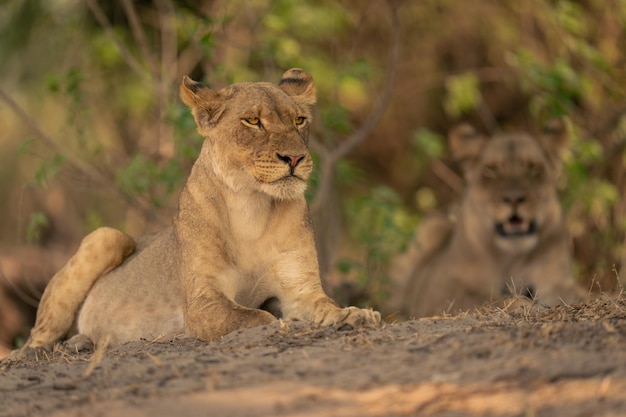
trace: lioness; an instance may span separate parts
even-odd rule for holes
[[[528,296],[551,306],[562,301],[569,303],[581,300],[586,293],[574,281],[567,233],[556,189],[557,174],[560,168],[560,152],[567,142],[566,128],[561,121],[553,121],[540,134],[533,136],[526,133],[509,133],[496,135],[489,139],[479,134],[470,125],[462,125],[451,131],[448,138],[450,150],[455,160],[461,164],[465,182],[465,188],[455,220],[443,215],[432,216],[423,222],[410,249],[395,262],[393,274],[401,285],[394,308],[407,315],[426,316],[448,311],[467,310],[515,293]]]
[[[183,334],[207,341],[213,340],[237,329],[272,323],[277,317],[307,320],[319,325],[350,326],[375,326],[381,321],[379,312],[351,307],[341,308],[322,291],[316,251],[304,193],[312,167],[312,158],[307,147],[308,131],[316,98],[313,78],[300,68],[286,71],[278,85],[267,83],[237,83],[217,92],[184,76],[180,89],[181,99],[191,108],[199,133],[205,137],[201,152],[179,197],[179,210],[172,226],[156,234],[134,239],[115,229],[100,228],[85,237],[76,253],[51,280],[41,300],[35,325],[23,349],[48,348],[67,335],[75,335],[67,344],[81,346],[99,342],[115,343]]]

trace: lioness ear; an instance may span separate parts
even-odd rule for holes
[[[191,108],[193,114],[197,124],[200,129],[207,129],[214,125],[219,116],[223,111],[222,101],[219,96],[219,93],[211,89],[199,82],[194,81],[187,76],[183,76],[180,88],[180,96],[183,102]]]
[[[313,106],[316,102],[316,91],[314,82],[312,76],[302,69],[298,68],[293,68],[286,71],[283,75],[278,85],[286,93],[302,103],[309,106]]]
[[[449,150],[452,156],[461,166],[465,170],[468,164],[475,160],[480,154],[487,140],[483,135],[478,132],[470,125],[465,123],[457,126],[450,131],[448,137]]]
[[[567,126],[563,119],[552,119],[543,128],[541,133],[538,139],[540,144],[546,153],[550,158],[558,158],[560,154],[566,147],[568,143],[569,137]]]

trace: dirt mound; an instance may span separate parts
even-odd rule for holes
[[[212,344],[186,339],[136,342],[91,352],[73,353],[60,350],[50,354],[30,357],[16,363],[3,362],[0,366],[0,416],[167,416],[174,415],[197,416],[215,415],[224,416],[398,416],[402,415],[443,416],[477,415],[502,416],[532,415],[541,416],[626,416],[626,301],[601,299],[584,305],[510,313],[496,309],[486,309],[474,314],[433,318],[386,324],[381,329],[338,331],[327,328],[313,328],[299,321],[238,331]]]

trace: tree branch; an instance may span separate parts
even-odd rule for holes
[[[37,124],[18,103],[0,87],[0,99],[5,102],[18,117],[39,140],[42,143],[53,152],[63,157],[67,164],[80,173],[88,178],[100,183],[106,183],[105,178],[97,170],[90,169],[89,165],[83,163],[68,153],[54,140],[41,130]]]
[[[437,159],[432,161],[431,168],[432,172],[440,179],[448,185],[451,189],[460,194],[464,188],[464,184],[462,179],[452,170],[444,163],[441,160]]]
[[[37,123],[26,112],[20,105],[16,102],[0,87],[0,99],[5,102],[41,143],[53,152],[63,157],[67,166],[94,183],[111,188],[117,194],[130,206],[139,209],[146,218],[159,221],[151,207],[138,199],[125,193],[115,185],[112,179],[105,176],[88,164],[84,163],[66,151],[53,139],[40,129]]]
[[[400,42],[400,26],[396,7],[392,6],[391,15],[392,35],[390,44],[391,50],[388,74],[380,100],[367,117],[365,123],[351,136],[345,141],[340,144],[331,154],[334,163],[345,156],[368,137],[378,123],[389,106],[393,93],[393,89],[395,84],[399,60]]]
[[[113,41],[118,48],[124,59],[130,68],[143,80],[149,82],[149,78],[146,76],[146,72],[130,52],[118,38],[115,34],[111,24],[96,0],[86,0],[87,5],[98,22]]]
[[[170,0],[155,0],[155,5],[157,10],[161,43],[160,60],[160,67],[158,73],[158,83],[155,87],[155,91],[158,99],[158,120],[160,121],[156,144],[159,155],[171,158],[172,156],[168,146],[164,146],[164,143],[170,144],[172,136],[172,126],[166,123],[167,110],[170,99],[169,94],[171,86],[174,84],[177,76],[177,40],[175,26],[175,11],[174,6]]]
[[[316,141],[311,141],[311,148],[320,151],[321,160],[319,185],[315,198],[311,205],[311,210],[314,214],[323,207],[331,188],[334,175],[334,168],[337,162],[364,141],[371,133],[380,120],[390,104],[396,79],[400,52],[400,27],[398,15],[398,6],[390,0],[388,4],[391,11],[391,20],[392,34],[390,42],[389,68],[387,72],[387,76],[380,99],[366,118],[364,124],[346,140],[332,150]]]
[[[145,35],[138,18],[134,4],[132,0],[122,0],[121,2],[135,40],[144,59],[148,64],[155,76],[158,74],[158,69],[153,55],[151,52],[145,37]],[[102,21],[98,20],[102,27],[104,22],[106,19]]]

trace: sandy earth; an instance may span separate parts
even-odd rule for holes
[[[30,357],[15,363],[1,362],[0,367],[0,416],[319,416],[568,416],[626,416],[626,300],[595,300],[585,305],[511,313],[496,309],[485,310],[476,314],[387,323],[381,329],[337,331],[294,322],[239,331],[211,344],[189,339],[138,342],[91,352],[69,353],[61,350],[43,357]]]

